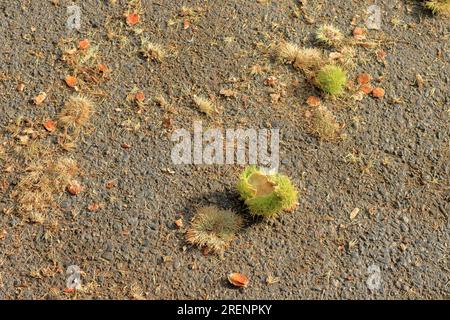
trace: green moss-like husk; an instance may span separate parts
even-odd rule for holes
[[[273,217],[280,213],[281,211],[291,209],[296,206],[297,198],[297,192],[295,188],[288,177],[280,174],[266,174],[260,170],[255,166],[249,166],[242,173],[237,184],[237,189],[248,207],[251,214],[266,217],[266,218]],[[250,178],[255,174],[264,175],[269,183],[273,186],[273,191],[267,194],[261,195],[257,195],[257,188],[249,182]]]
[[[347,76],[345,71],[341,67],[334,65],[330,64],[324,66],[318,73],[316,77],[316,85],[323,91],[329,94],[334,95],[339,95],[343,93],[345,85],[347,81]]]

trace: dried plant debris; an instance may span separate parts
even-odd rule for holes
[[[166,56],[166,52],[163,46],[159,44],[151,42],[147,39],[143,39],[142,42],[141,49],[140,51],[147,60],[155,61],[158,62],[162,62]]]
[[[62,128],[62,132],[58,135],[58,141],[61,147],[66,150],[70,150],[74,148],[76,144],[76,142],[83,130],[86,126],[94,109],[94,104],[90,99],[84,96],[79,95],[77,96],[72,96],[67,99],[61,111],[58,115],[57,123],[59,128]]]
[[[311,129],[312,133],[318,136],[321,140],[328,141],[336,140],[339,136],[340,131],[341,127],[334,117],[333,113],[324,106],[319,106],[312,111],[311,125]]]
[[[314,72],[319,69],[319,68],[324,62],[324,58],[322,53],[319,49],[313,48],[302,48],[297,54],[296,59],[293,66],[305,72]]]
[[[347,82],[347,75],[345,71],[339,66],[331,64],[328,64],[323,67],[317,74],[315,79],[315,83],[317,87],[326,93],[332,95],[339,95],[343,93],[345,86]]]
[[[275,47],[275,55],[280,59],[288,63],[292,64],[295,68],[300,69],[306,72],[314,70],[318,68],[324,61],[323,54],[319,49],[313,48],[302,48],[292,43],[283,41]]]
[[[450,0],[432,0],[430,1],[425,1],[424,5],[427,9],[431,10],[434,14],[445,16],[450,19]]]
[[[33,98],[33,101],[35,105],[40,105],[44,102],[47,97],[47,94],[45,92],[41,92]]]
[[[329,46],[334,47],[338,47],[343,43],[344,39],[342,32],[338,29],[331,25],[325,24],[318,28],[316,32],[316,37],[319,41],[328,45]]]
[[[205,98],[201,96],[193,95],[193,100],[198,110],[205,114],[209,116],[212,116],[217,110],[215,104],[209,99]]]
[[[198,209],[191,222],[191,225],[186,234],[187,241],[192,244],[201,247],[206,247],[207,249],[217,253],[221,253],[228,247],[230,243],[235,237],[237,232],[242,228],[243,222],[242,218],[240,216],[229,210],[223,210],[213,206],[206,206]]]
[[[71,128],[75,130],[79,130],[86,124],[90,117],[93,111],[94,105],[92,101],[88,98],[80,95],[78,96],[73,96],[69,97],[65,103],[63,108],[59,114],[58,118],[58,122],[66,129]]]
[[[17,213],[29,221],[39,223],[45,221],[45,216],[48,210],[54,206],[55,198],[65,190],[78,172],[78,166],[75,160],[68,158],[60,158],[56,159],[40,160],[28,166],[24,171],[19,181],[11,195],[17,201]]]
[[[140,18],[139,14],[135,12],[130,12],[132,13],[125,14],[126,22],[129,26],[133,26],[139,23],[140,22]]]
[[[297,202],[297,191],[288,177],[284,175],[278,174],[266,173],[255,166],[248,166],[242,173],[239,178],[237,185],[237,189],[241,197],[245,202],[248,207],[251,214],[268,218],[276,217],[282,210],[290,211],[296,208]]]
[[[334,52],[330,53],[330,58],[332,62],[334,61],[342,67],[347,70],[353,70],[356,66],[355,59],[356,55],[356,51],[353,47],[349,46],[342,46],[344,47],[340,48],[338,52]]]
[[[280,59],[285,61],[285,62],[293,64],[297,58],[298,52],[301,50],[300,47],[295,44],[288,42],[284,41],[279,44],[275,46],[274,52],[276,56]]]
[[[192,16],[195,14],[195,10],[193,8],[185,6],[182,6],[179,11],[179,16],[183,17],[187,17]]]

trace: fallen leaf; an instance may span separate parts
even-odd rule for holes
[[[35,105],[39,105],[43,103],[47,96],[48,95],[44,92],[40,92],[37,96],[33,98],[33,103],[34,101]]]
[[[66,288],[62,291],[65,293],[72,293],[76,292],[76,289],[74,288]]]
[[[359,85],[363,85],[369,83],[371,80],[371,76],[369,74],[365,73],[361,73],[360,75],[359,73],[357,80]]]
[[[99,63],[97,66],[97,67],[99,71],[104,73],[108,71],[108,67],[106,65]]]
[[[181,219],[177,219],[176,221],[175,219],[175,224],[178,229],[179,227],[179,229],[183,227],[183,220]]]
[[[79,41],[79,45],[78,47],[83,50],[89,48],[90,44],[88,39],[84,39]]]
[[[106,183],[106,187],[107,189],[111,189],[115,187],[116,185],[116,184],[115,180],[111,180]]]
[[[126,17],[126,21],[128,25],[136,25],[140,20],[140,16],[136,13],[133,12],[133,13],[128,14]]]
[[[203,255],[206,256],[210,253],[211,249],[210,248],[205,246],[206,247],[201,248],[203,249],[201,250]]]
[[[89,204],[87,208],[89,210],[87,211],[94,212],[98,211],[98,210],[100,207],[100,205],[96,203],[91,203],[93,204]]]
[[[168,117],[164,117],[166,118],[163,118],[162,123],[165,128],[171,128],[173,124],[173,122],[172,118]]]
[[[51,120],[47,120],[43,125],[45,129],[49,132],[54,132],[56,129],[56,121],[49,119]]]
[[[307,99],[306,103],[310,106],[312,107],[316,107],[320,105],[321,103],[320,99],[318,97],[314,96],[309,96]]]
[[[359,40],[357,41],[361,41],[365,39],[365,30],[361,28],[358,27],[354,29],[353,34],[354,39]]]
[[[20,83],[16,86],[16,90],[19,92],[23,92],[25,87],[25,84],[24,83]]]
[[[248,285],[249,281],[249,280],[245,275],[238,273],[232,273],[228,275],[228,279],[231,284],[237,287],[245,287]]]
[[[365,84],[361,86],[360,89],[360,90],[366,94],[370,94],[373,90],[373,87],[369,84]]]
[[[354,220],[360,211],[360,209],[359,208],[355,208],[351,211],[350,215],[350,219],[353,220]]]
[[[186,30],[190,27],[190,24],[188,20],[186,19],[184,19],[183,24],[183,29]]]
[[[363,28],[357,27],[353,30],[353,35],[355,36],[359,36],[364,34],[365,32],[365,30]]]
[[[124,149],[128,149],[131,148],[131,145],[126,143],[124,143],[120,146]]]
[[[80,193],[82,189],[82,187],[80,183],[76,180],[71,180],[68,185],[67,187],[67,191],[72,195],[76,195]]]
[[[74,87],[76,86],[77,82],[78,81],[76,77],[69,75],[67,77],[66,75],[65,81],[68,86],[73,88]]]
[[[4,240],[7,235],[8,234],[6,230],[3,229],[0,233],[0,240]]]
[[[383,98],[385,94],[385,90],[383,88],[377,87],[373,89],[372,94],[375,98]]]
[[[380,60],[384,60],[385,59],[387,55],[386,51],[382,50],[384,49],[379,49],[381,50],[378,50],[376,54],[378,59]]]
[[[139,102],[143,102],[145,98],[145,95],[143,91],[138,91],[135,95],[135,100]]]

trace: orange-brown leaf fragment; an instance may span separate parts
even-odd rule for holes
[[[79,45],[78,47],[83,50],[89,48],[90,44],[89,40],[88,39],[84,39],[79,41]]]
[[[67,187],[67,191],[72,195],[76,195],[80,193],[82,189],[82,187],[80,183],[76,180],[71,180],[73,181],[70,181]]]
[[[134,13],[131,13],[126,16],[126,20],[127,24],[133,26],[131,25],[136,25],[140,20],[140,16],[136,13],[132,12]]]
[[[228,275],[228,281],[233,285],[236,287],[247,287],[249,280],[245,275],[238,273],[232,273]]]
[[[190,25],[189,20],[185,19],[184,18],[183,25],[183,29],[186,30],[190,27]]]
[[[24,83],[20,83],[16,86],[16,90],[19,92],[23,92],[25,88],[25,84]]]
[[[359,85],[363,85],[369,83],[371,80],[371,76],[369,74],[365,73],[361,73],[360,75],[359,73],[357,80]]]
[[[48,95],[44,92],[40,92],[38,95],[33,98],[33,103],[34,101],[35,105],[39,105],[43,103],[47,96]]]
[[[106,183],[106,187],[107,189],[111,189],[115,187],[116,186],[116,182],[115,180],[111,180]]]
[[[353,30],[353,35],[354,39],[358,40],[359,41],[364,40],[365,38],[365,30],[359,27],[358,27]]]
[[[69,75],[65,77],[65,81],[68,86],[72,88],[75,87],[78,81],[76,77]]]
[[[364,34],[365,32],[365,30],[364,29],[360,27],[356,27],[353,31],[353,35],[356,36],[360,36]]]
[[[96,203],[91,203],[93,204],[89,204],[87,208],[89,210],[87,211],[94,212],[98,211],[98,210],[100,207],[100,205]]]
[[[0,241],[4,240],[8,233],[7,231],[3,229],[0,233]]]
[[[316,107],[320,105],[321,103],[320,99],[318,97],[314,96],[309,96],[306,101],[308,105],[312,107]]]
[[[378,59],[380,60],[384,60],[386,58],[387,54],[387,52],[382,49],[378,50],[376,54]]]
[[[104,73],[108,71],[108,67],[106,65],[99,63],[97,66],[97,67],[99,71]]]
[[[143,91],[138,91],[135,95],[135,100],[139,102],[143,102],[145,98],[145,95]]]
[[[383,98],[385,94],[385,90],[383,88],[377,87],[373,89],[372,94],[375,98]]]
[[[361,86],[360,90],[366,94],[370,94],[373,90],[372,86],[369,84],[365,84]]]
[[[49,132],[54,132],[56,129],[56,121],[50,119],[50,120],[45,121],[43,125],[45,129]]]
[[[179,229],[183,227],[183,220],[181,219],[177,219],[176,221],[175,219],[175,224],[178,229],[179,227]]]

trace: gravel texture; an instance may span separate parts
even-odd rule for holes
[[[368,39],[382,39],[380,47],[388,53],[384,64],[377,60],[373,50],[358,48],[358,60],[352,78],[362,71],[384,79],[380,84],[387,92],[383,99],[368,97],[361,101],[327,101],[340,123],[345,123],[346,139],[333,143],[322,142],[309,133],[305,116],[307,96],[321,94],[297,71],[272,59],[262,48],[283,38],[303,46],[317,46],[312,35],[319,25],[330,22],[351,36],[353,17],[364,28],[364,13],[373,1],[337,0],[308,1],[310,20],[295,16],[297,1],[194,1],[142,0],[142,35],[123,25],[126,1],[75,1],[82,9],[82,29],[71,33],[65,28],[68,1],[0,1],[0,126],[4,128],[20,116],[35,120],[55,117],[72,90],[63,81],[68,69],[61,60],[63,38],[74,43],[85,37],[98,46],[101,59],[112,71],[110,80],[95,87],[106,95],[93,96],[97,106],[89,131],[83,134],[75,150],[67,153],[81,164],[83,192],[78,195],[61,194],[55,199],[57,206],[49,215],[58,222],[57,230],[49,231],[46,224],[32,224],[21,219],[12,209],[15,204],[10,194],[17,182],[17,176],[0,167],[6,185],[0,197],[0,233],[0,298],[7,299],[320,299],[442,299],[448,297],[449,129],[449,27],[445,19],[430,15],[417,1],[379,0],[383,22],[381,31],[369,31]],[[170,128],[192,129],[192,120],[203,120],[204,127],[280,128],[280,172],[290,176],[299,189],[299,207],[269,222],[250,219],[234,187],[242,165],[172,165]],[[185,243],[184,232],[197,205],[212,204],[237,211],[248,219],[247,225],[223,256],[207,255]],[[167,47],[170,53],[162,63],[147,62],[138,52],[142,36]],[[191,94],[212,95],[224,110],[210,120],[194,109]],[[65,294],[67,266],[78,265],[82,271],[83,291]],[[149,100],[142,113],[125,99],[134,86],[140,88]],[[272,88],[263,83],[268,76],[274,76],[286,86],[278,104],[271,104]],[[225,279],[230,272],[241,272],[251,279],[246,289],[233,289]],[[178,14],[182,5],[203,9],[186,30]],[[372,291],[366,282],[374,276],[371,265],[380,268],[381,285]],[[150,100],[160,94],[174,107],[173,114]],[[49,96],[44,104],[36,107],[29,101],[42,90]],[[224,88],[231,88],[239,94],[236,98],[225,98],[218,93]],[[257,64],[268,67],[259,75],[251,75],[248,69]],[[186,227],[178,230],[173,222],[181,216]],[[103,206],[93,213],[86,208],[94,202]],[[26,85],[22,94],[15,89],[20,80]],[[349,212],[359,207],[359,214],[351,221]],[[425,80],[423,86],[416,86],[417,73]],[[120,35],[109,40],[108,27]],[[278,283],[266,284],[268,276],[278,278]],[[13,138],[7,133],[2,133],[2,142]],[[113,179],[115,187],[109,189],[104,186]],[[349,155],[358,155],[352,162]]]

